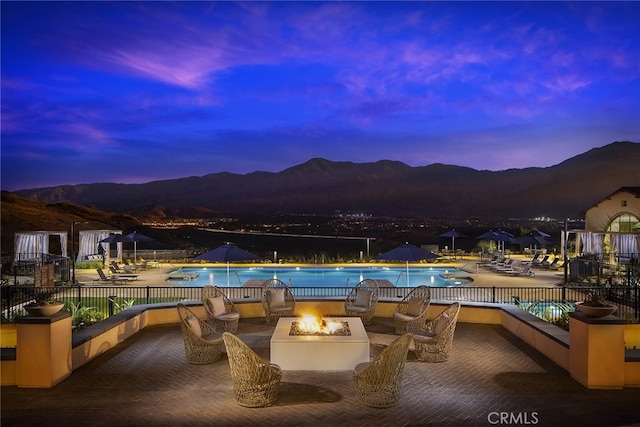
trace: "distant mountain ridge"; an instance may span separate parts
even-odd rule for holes
[[[525,218],[544,216],[560,218],[581,216],[587,208],[622,186],[640,186],[640,143],[617,142],[592,150],[551,167],[488,171],[436,163],[427,166],[411,167],[401,162],[384,160],[373,163],[337,162],[316,158],[276,173],[258,171],[243,175],[226,172],[139,184],[97,183],[22,190],[14,193],[26,199],[49,203],[68,202],[104,210],[138,216],[184,216],[205,217],[217,213],[294,214],[331,214],[337,212],[359,212],[381,216],[449,217],[504,217]]]

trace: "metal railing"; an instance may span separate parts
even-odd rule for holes
[[[582,300],[591,292],[598,292],[618,306],[617,317],[640,319],[640,287],[548,287],[431,287],[431,300],[489,303],[500,303],[513,304],[531,302],[560,303],[571,303]],[[56,298],[77,306],[93,307],[108,316],[113,314],[114,303],[121,306],[129,302],[134,305],[200,300],[202,287],[181,287],[151,286],[142,287],[102,286],[61,286],[53,288],[57,293]],[[43,287],[11,286],[1,286],[2,318],[8,319],[33,299],[34,293]],[[345,298],[353,287],[291,287],[295,297],[300,300],[320,298],[335,299]],[[237,302],[247,301],[256,302],[261,300],[262,287],[231,287],[223,289],[231,300]],[[399,301],[413,289],[405,287],[379,287],[381,301]]]

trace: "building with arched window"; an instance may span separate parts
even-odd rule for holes
[[[585,230],[568,230],[563,235],[563,246],[567,251],[567,257],[577,261],[571,263],[571,270],[572,279],[582,276],[596,276],[599,283],[602,276],[613,276],[627,274],[627,283],[631,283],[630,276],[636,269],[640,258],[640,187],[622,187],[590,207],[585,213]],[[570,242],[572,236],[576,239]]]

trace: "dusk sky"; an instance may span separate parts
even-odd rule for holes
[[[549,166],[615,141],[640,141],[640,2],[632,2],[204,2],[13,2],[1,1],[1,103],[1,188],[8,191],[60,185],[104,182],[137,183],[222,172],[280,171],[318,156],[334,161],[371,162],[386,159],[417,166],[441,163],[491,170]]]

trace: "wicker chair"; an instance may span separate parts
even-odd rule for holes
[[[412,335],[407,333],[399,337],[371,361],[358,364],[354,369],[353,376],[357,399],[367,406],[378,407],[390,407],[399,401],[401,392],[402,376]]]
[[[222,335],[214,330],[207,322],[201,319],[186,306],[180,303],[177,306],[184,342],[186,358],[189,363],[196,364],[206,364],[215,362],[221,359],[223,344]]]
[[[435,318],[427,321],[424,328],[414,334],[415,353],[418,360],[428,362],[441,362],[447,360],[451,349],[458,316],[460,309],[460,302],[454,302]]]
[[[395,328],[395,333],[400,335],[408,332],[413,333],[423,328],[426,320],[426,315],[431,299],[431,292],[428,286],[421,285],[413,289],[410,293],[406,295],[396,308],[393,317]]]
[[[279,365],[271,364],[261,358],[239,338],[233,334],[225,331],[223,338],[227,351],[233,385],[234,398],[239,405],[249,407],[259,407],[268,406],[274,403],[278,396],[282,373]]]
[[[290,288],[283,282],[277,279],[271,279],[264,282],[262,286],[262,303],[264,310],[267,325],[271,323],[272,319],[277,319],[281,317],[290,317],[294,316],[295,304],[296,303],[295,298]]]
[[[379,295],[379,290],[377,282],[372,279],[364,279],[353,288],[345,300],[345,309],[347,316],[357,316],[361,318],[364,325],[368,325],[373,318]]]
[[[207,314],[209,324],[217,331],[221,333],[226,332],[236,333],[240,317],[240,313],[232,302],[224,293],[220,288],[211,285],[207,285],[202,288],[201,298]]]

